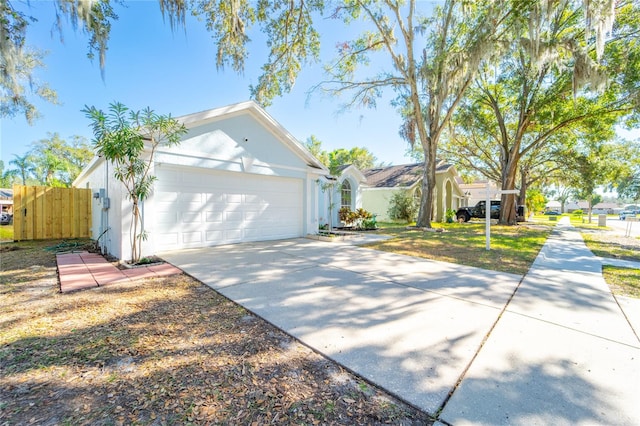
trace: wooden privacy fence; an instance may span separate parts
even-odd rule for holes
[[[90,189],[14,185],[13,190],[14,215],[13,219],[14,233],[14,240],[19,241],[26,240],[72,238],[90,238],[92,194]]]

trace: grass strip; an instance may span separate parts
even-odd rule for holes
[[[491,250],[486,251],[485,224],[480,222],[470,222],[466,223],[439,223],[433,225],[444,230],[441,233],[410,228],[403,224],[391,223],[382,223],[380,233],[392,236],[389,240],[365,245],[369,248],[482,268],[523,275],[528,271],[551,231],[552,227],[543,225],[491,226]]]

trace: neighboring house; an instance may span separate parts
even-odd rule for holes
[[[550,201],[548,201],[545,205],[545,212],[552,211],[559,212],[557,213],[562,213],[561,210],[562,206],[561,202],[554,200]]]
[[[13,214],[13,189],[0,188],[0,213],[4,213]]]
[[[622,205],[614,202],[604,202],[596,204],[592,208],[592,214],[613,214],[617,213],[623,209]],[[588,201],[573,201],[565,203],[565,212],[572,213],[573,211],[581,209],[586,214],[589,209],[589,205]]]
[[[318,179],[328,173],[327,169],[300,143],[265,111],[254,102],[250,101],[184,116],[178,118],[189,130],[176,147],[157,149],[152,172],[156,177],[152,196],[141,207],[147,239],[143,244],[143,257],[162,251],[193,248],[231,243],[301,237],[318,229],[319,196]],[[74,186],[91,188],[95,199],[92,222],[92,236],[106,252],[122,259],[131,258],[129,228],[131,220],[131,205],[121,184],[113,176],[113,166],[96,156],[74,182]]]
[[[593,214],[615,214],[621,211],[622,207],[620,204],[613,202],[602,202],[593,206],[592,211]]]
[[[576,210],[583,210],[584,214],[588,212],[589,206],[587,201],[566,201],[564,209],[564,213],[572,213]]]
[[[423,163],[383,167],[370,169],[363,171],[367,179],[367,186],[363,192],[363,208],[377,215],[378,220],[389,220],[388,210],[390,201],[393,194],[399,191],[409,191],[416,199],[420,199],[422,195],[422,176],[424,167]],[[436,183],[433,198],[433,208],[432,221],[441,222],[445,220],[445,213],[447,209],[457,210],[464,202],[464,195],[459,186],[457,180],[458,176],[454,166],[440,161],[436,167]]]
[[[344,166],[335,177],[324,178],[323,182],[333,182],[334,190],[332,194],[333,210],[333,226],[338,226],[337,212],[342,206],[347,206],[354,210],[362,208],[376,215],[377,219],[382,221],[389,220],[389,203],[394,193],[401,191],[407,191],[417,199],[421,199],[422,185],[423,163],[414,164],[380,167],[360,171],[353,165]],[[434,195],[434,204],[433,221],[443,221],[447,209],[456,209],[463,205],[464,195],[457,182],[457,173],[452,165],[441,162],[437,165],[436,174],[436,187]],[[328,190],[321,204],[321,217],[327,218],[329,201]],[[325,218],[324,222],[329,223]]]

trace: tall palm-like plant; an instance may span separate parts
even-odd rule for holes
[[[150,173],[156,149],[160,146],[172,146],[178,144],[186,130],[185,126],[169,115],[159,115],[149,108],[139,111],[132,111],[121,103],[112,103],[107,113],[92,107],[85,106],[83,111],[92,122],[95,146],[98,154],[114,164],[114,175],[123,185],[132,204],[132,217],[130,233],[132,263],[137,263],[140,259],[142,251],[142,240],[146,239],[146,235],[141,226],[140,202],[144,201],[151,193],[156,177]]]
[[[19,172],[19,174],[22,180],[22,185],[26,185],[27,176],[29,172],[32,167],[31,159],[28,154],[21,156],[14,154],[14,159],[9,161],[9,164],[16,166]]]

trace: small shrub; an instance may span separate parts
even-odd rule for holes
[[[378,229],[377,228],[377,222],[376,217],[377,216],[373,215],[369,219],[365,219],[362,221],[362,225],[363,229],[368,230]]]
[[[339,210],[338,217],[339,215],[339,220],[347,225],[351,224],[353,220],[353,213],[349,207],[343,207]]]
[[[577,209],[579,210],[574,210],[572,213],[572,214],[577,216],[579,215],[583,215],[583,210],[581,209]]]
[[[377,225],[376,224],[375,217],[369,212],[361,208],[355,211],[351,211],[351,209],[347,207],[342,207],[339,211],[339,219],[347,226],[351,226],[357,229],[375,229]]]
[[[403,220],[407,222],[413,221],[417,215],[418,211],[418,204],[416,199],[407,191],[401,191],[394,193],[390,200],[388,212],[390,218],[396,220]]]
[[[453,223],[456,216],[456,210],[451,209],[447,209],[445,213],[445,218],[447,223]]]

